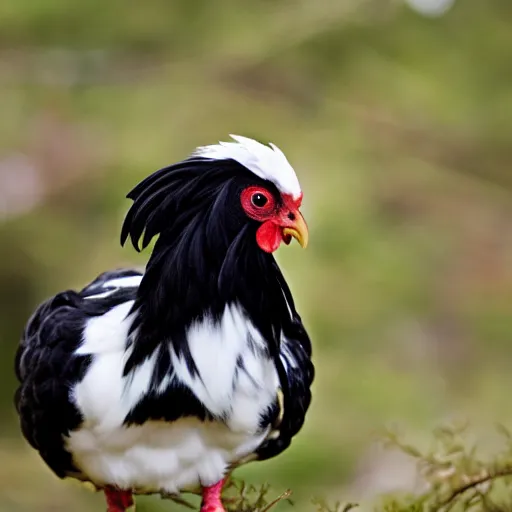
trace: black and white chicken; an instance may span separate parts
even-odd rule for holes
[[[158,236],[144,273],[127,269],[105,272],[80,291],[63,291],[40,305],[28,321],[16,357],[16,372],[20,385],[14,396],[23,435],[56,475],[89,482],[105,493],[109,512],[121,512],[133,505],[132,494],[174,494],[202,488],[202,512],[223,512],[221,494],[223,482],[233,469],[246,462],[274,457],[286,449],[303,424],[311,399],[310,389],[314,376],[310,340],[295,307],[291,292],[272,254],[282,244],[294,238],[305,248],[309,232],[299,209],[303,197],[296,174],[283,153],[274,145],[267,146],[246,137],[232,136],[235,142],[199,147],[189,158],[149,175],[126,196],[134,201],[122,227],[121,244],[129,238],[138,252]]]

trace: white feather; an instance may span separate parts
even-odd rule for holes
[[[171,424],[162,422],[152,421],[139,426],[122,427],[102,432],[91,429],[84,429],[71,434],[66,447],[73,453],[75,462],[94,484],[100,487],[108,484],[145,493],[156,492],[173,493],[194,488],[199,484],[209,486],[222,479],[230,462],[239,460],[256,449],[267,436],[268,431],[252,435],[232,432],[227,426],[217,422],[203,422],[194,418],[183,418]]]
[[[92,295],[85,297],[86,300],[105,298],[113,294],[120,288],[124,288],[137,287],[140,285],[142,278],[141,274],[140,276],[130,276],[119,278],[113,279],[102,284],[102,288],[114,288],[114,289]]]
[[[261,415],[274,399],[278,384],[277,372],[271,358],[261,349],[264,345],[260,334],[251,324],[240,308],[233,305],[226,308],[219,326],[215,326],[210,319],[192,325],[187,335],[190,351],[196,365],[200,378],[191,374],[185,361],[175,356],[173,363],[177,378],[188,386],[207,408],[216,415],[227,417],[229,426],[236,431],[254,431],[257,427]],[[244,370],[237,370],[237,360],[242,361]],[[249,333],[255,345],[250,346]]]
[[[113,279],[108,281],[103,284],[103,287],[138,287],[140,284],[143,276],[141,274],[136,276],[130,276]]]
[[[241,460],[254,451],[269,434],[269,428],[261,430],[259,424],[261,417],[276,399],[279,383],[276,368],[264,349],[264,343],[258,332],[249,322],[242,310],[235,305],[227,306],[220,322],[216,325],[210,318],[192,325],[187,334],[190,350],[199,374],[191,375],[184,361],[171,351],[173,373],[163,380],[168,385],[174,379],[189,387],[211,412],[227,418],[225,422],[210,421],[204,422],[194,418],[185,418],[172,422],[149,421],[139,426],[123,426],[125,417],[147,392],[156,362],[156,352],[130,375],[123,378],[123,368],[130,351],[125,351],[126,337],[133,318],[125,316],[133,304],[129,302],[115,308],[105,315],[89,321],[84,333],[84,341],[77,354],[93,354],[93,361],[85,376],[72,391],[71,396],[84,418],[84,423],[78,431],[72,432],[67,440],[67,448],[72,454],[76,465],[88,479],[98,486],[109,484],[142,492],[160,492],[173,493],[199,485],[210,485],[222,479],[229,465]],[[166,389],[163,382],[158,391]],[[244,369],[237,368],[241,360]]]
[[[82,343],[76,351],[77,355],[85,355],[98,354],[102,352],[111,352],[120,353],[124,350],[131,321],[127,316],[134,302],[135,301],[128,301],[113,308],[105,314],[101,316],[91,318],[88,322],[84,330]]]
[[[194,155],[217,160],[232,159],[244,166],[259,177],[273,182],[282,193],[291,194],[295,200],[301,196],[301,188],[295,172],[282,151],[273,144],[269,147],[249,138],[235,135],[229,135],[237,142],[219,142],[219,144],[206,146],[197,148],[192,155]]]
[[[97,294],[84,297],[85,300],[87,300],[105,298],[111,295],[117,291],[115,290],[107,290],[109,291],[99,293]]]

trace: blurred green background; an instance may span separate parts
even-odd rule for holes
[[[73,483],[57,480],[21,438],[13,406],[13,355],[25,321],[39,301],[65,288],[80,287],[107,268],[144,263],[148,256],[119,246],[119,229],[130,202],[123,197],[132,186],[152,171],[185,157],[197,146],[227,139],[230,132],[277,143],[297,170],[304,192],[304,213],[310,225],[310,247],[304,252],[296,244],[280,250],[277,256],[292,287],[300,311],[312,335],[317,372],[313,403],[303,430],[286,453],[276,459],[247,466],[237,474],[255,483],[270,482],[278,493],[291,486],[299,511],[313,510],[307,500],[316,495],[368,503],[379,493],[415,487],[414,469],[406,458],[380,449],[375,442],[383,428],[395,424],[417,440],[425,438],[434,424],[455,417],[469,418],[483,440],[496,420],[512,426],[511,386],[512,286],[512,63],[512,3],[508,0],[185,0],[108,1],[5,0],[0,9],[0,512],[104,510],[103,498]],[[173,510],[179,507],[153,497],[138,501],[140,512]]]

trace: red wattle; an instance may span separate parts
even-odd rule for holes
[[[256,235],[256,239],[259,246],[262,250],[266,252],[271,253],[278,249],[279,246],[283,239],[282,232],[281,228],[272,221],[265,221],[258,229]]]

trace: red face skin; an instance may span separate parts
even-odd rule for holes
[[[263,251],[271,253],[278,249],[281,243],[289,244],[294,235],[302,245],[305,238],[307,243],[307,228],[304,220],[299,210],[302,200],[302,193],[298,199],[294,199],[291,195],[281,194],[281,203],[277,204],[272,194],[263,187],[251,186],[241,192],[241,203],[245,212],[249,217],[262,223],[255,234],[258,245]],[[299,239],[295,234],[299,233]],[[288,231],[293,231],[293,235]]]

